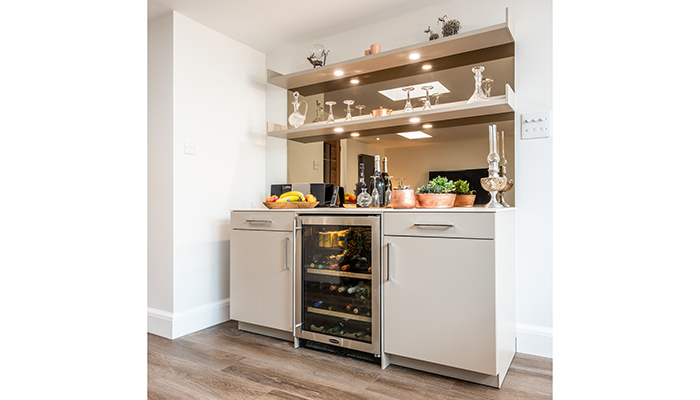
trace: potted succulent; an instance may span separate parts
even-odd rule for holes
[[[454,191],[456,195],[454,207],[473,207],[476,197],[476,190],[470,190],[470,186],[469,182],[463,180],[459,180],[454,183],[455,188]]]
[[[455,200],[456,194],[453,192],[455,187],[453,181],[446,179],[448,178],[438,176],[426,184],[420,187],[416,191],[416,195],[417,207],[422,208],[452,208]]]

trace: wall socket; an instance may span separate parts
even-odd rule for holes
[[[314,170],[318,170],[320,167],[320,162],[316,160],[313,160],[313,168]]]
[[[184,153],[190,155],[195,155],[196,153],[196,147],[195,143],[191,142],[185,142],[184,145]]]
[[[551,136],[551,111],[543,111],[541,112],[536,112],[524,114],[521,115],[521,139],[547,138]]]

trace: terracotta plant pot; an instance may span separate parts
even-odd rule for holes
[[[452,208],[454,204],[455,200],[456,194],[452,193],[453,194],[442,193],[444,194],[416,194],[417,208]]]
[[[474,204],[476,197],[476,195],[461,195],[457,194],[455,199],[454,206],[455,207],[472,207]]]
[[[416,207],[416,196],[413,189],[396,189],[392,191],[391,196],[390,204],[392,208],[397,209],[410,209]]]

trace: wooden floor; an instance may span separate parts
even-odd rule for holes
[[[236,321],[231,321],[173,340],[148,334],[148,399],[249,399],[272,400],[330,399],[344,400],[363,399],[407,400],[418,399],[514,399],[523,400],[552,398],[552,359],[517,354],[500,390],[392,365],[383,371],[378,365],[354,359],[304,348],[294,349],[292,343],[237,330]]]

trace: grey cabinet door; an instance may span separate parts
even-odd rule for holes
[[[385,236],[384,255],[386,266],[383,285],[384,292],[385,352],[391,354],[492,375],[497,375],[495,271],[495,249],[493,240],[481,240],[444,238]]]
[[[285,331],[292,332],[292,317],[293,247],[292,232],[241,230],[231,230],[230,315],[231,319]]]

